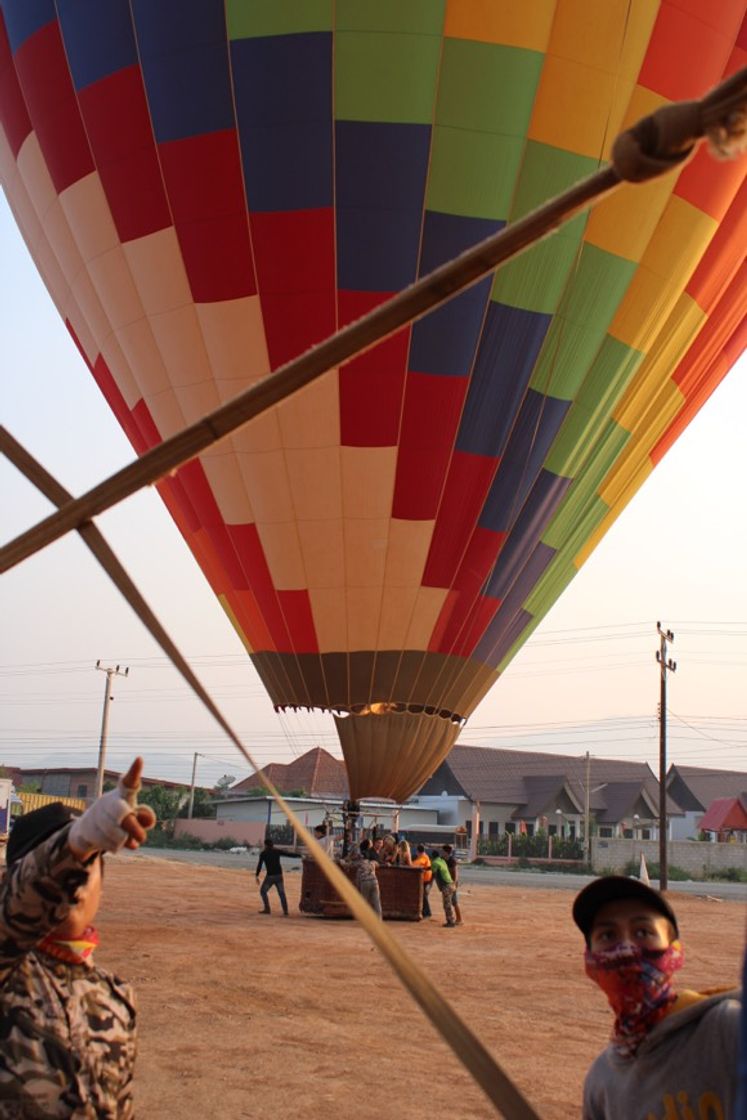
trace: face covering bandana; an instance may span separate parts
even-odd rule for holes
[[[674,941],[665,950],[649,950],[633,945],[619,945],[609,950],[585,953],[585,967],[587,975],[604,991],[616,1015],[612,1036],[612,1043],[617,1052],[624,1057],[634,1056],[640,1044],[655,1024],[665,1017],[676,997],[672,984],[672,975],[684,964],[684,954],[679,941]]]
[[[99,935],[93,926],[89,926],[78,939],[63,940],[56,938],[51,934],[47,935],[38,945],[38,949],[55,958],[73,964],[92,964],[91,957],[99,942]]]

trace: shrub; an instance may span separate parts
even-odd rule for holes
[[[205,847],[211,850],[226,851],[232,848],[241,847],[245,846],[241,842],[229,836],[220,838],[216,841],[211,843],[206,843]]]
[[[292,826],[288,824],[284,825],[270,825],[266,832],[266,836],[272,839],[274,844],[289,845],[293,843],[294,833]]]
[[[674,881],[689,881],[693,879],[693,875],[680,868],[675,865],[668,865],[668,879]],[[623,870],[623,874],[631,877],[638,878],[640,869],[640,860],[630,860],[626,864]],[[650,879],[659,879],[660,875],[660,864],[647,861],[647,868]]]
[[[511,856],[519,858],[548,858],[549,846],[549,838],[546,832],[539,830],[534,835],[520,834],[511,834]],[[582,841],[554,836],[552,840],[552,858],[560,860],[580,860],[584,858],[584,849]],[[505,832],[502,836],[480,840],[478,847],[481,855],[507,856],[509,852],[509,836]]]
[[[723,869],[710,869],[705,876],[706,880],[715,881],[722,881],[743,883],[747,882],[747,870],[733,866]]]
[[[148,844],[153,847],[187,850],[198,850],[203,848],[203,842],[197,837],[191,834],[184,834],[177,837],[162,828],[157,826],[148,833]]]

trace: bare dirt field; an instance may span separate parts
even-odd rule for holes
[[[297,1117],[307,1120],[455,1117],[465,1120],[495,1116],[491,1105],[443,1043],[355,923],[307,918],[297,912],[300,872],[285,874],[292,916],[284,920],[275,901],[271,918],[259,916],[255,880],[249,872],[183,864],[162,859],[120,858],[108,860],[98,962],[132,981],[138,994],[140,1050],[136,1075],[137,1115],[182,1120]],[[606,1041],[611,1017],[602,995],[583,975],[581,938],[569,918],[573,892],[465,883],[460,893],[466,925],[456,929],[441,928],[440,898],[434,897],[436,921],[389,926],[547,1120],[577,1118],[584,1072]],[[674,898],[687,957],[680,986],[737,985],[744,939],[744,906],[678,895]]]

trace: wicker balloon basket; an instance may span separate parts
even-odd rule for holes
[[[419,869],[403,866],[377,865],[377,877],[379,884],[383,916],[386,920],[420,921],[422,916],[423,894],[422,873]],[[351,912],[324,876],[317,864],[312,859],[304,858],[303,865],[300,910],[309,915],[331,918],[351,918]],[[350,881],[355,882],[355,871],[337,862]]]

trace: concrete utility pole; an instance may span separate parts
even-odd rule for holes
[[[112,667],[103,667],[98,659],[95,668],[106,673],[106,681],[99,750],[95,797],[100,797],[103,792],[106,747],[108,730],[109,706],[113,698],[111,688],[112,677],[116,675],[127,677],[129,673],[129,666],[121,670],[119,665]]]
[[[202,756],[198,752],[194,752],[193,763],[188,810],[188,819],[192,819],[193,814],[195,787],[197,763],[197,759]]]
[[[668,888],[667,843],[666,774],[666,715],[667,671],[675,672],[678,664],[668,657],[667,644],[675,639],[672,630],[663,630],[660,620],[657,624],[657,629],[660,639],[660,648],[656,652],[656,660],[660,667],[659,742],[659,861],[660,867],[659,888],[662,892]]]
[[[586,750],[586,767],[584,797],[584,840],[585,862],[588,868],[591,863],[590,813],[590,781],[591,759],[590,752]]]

